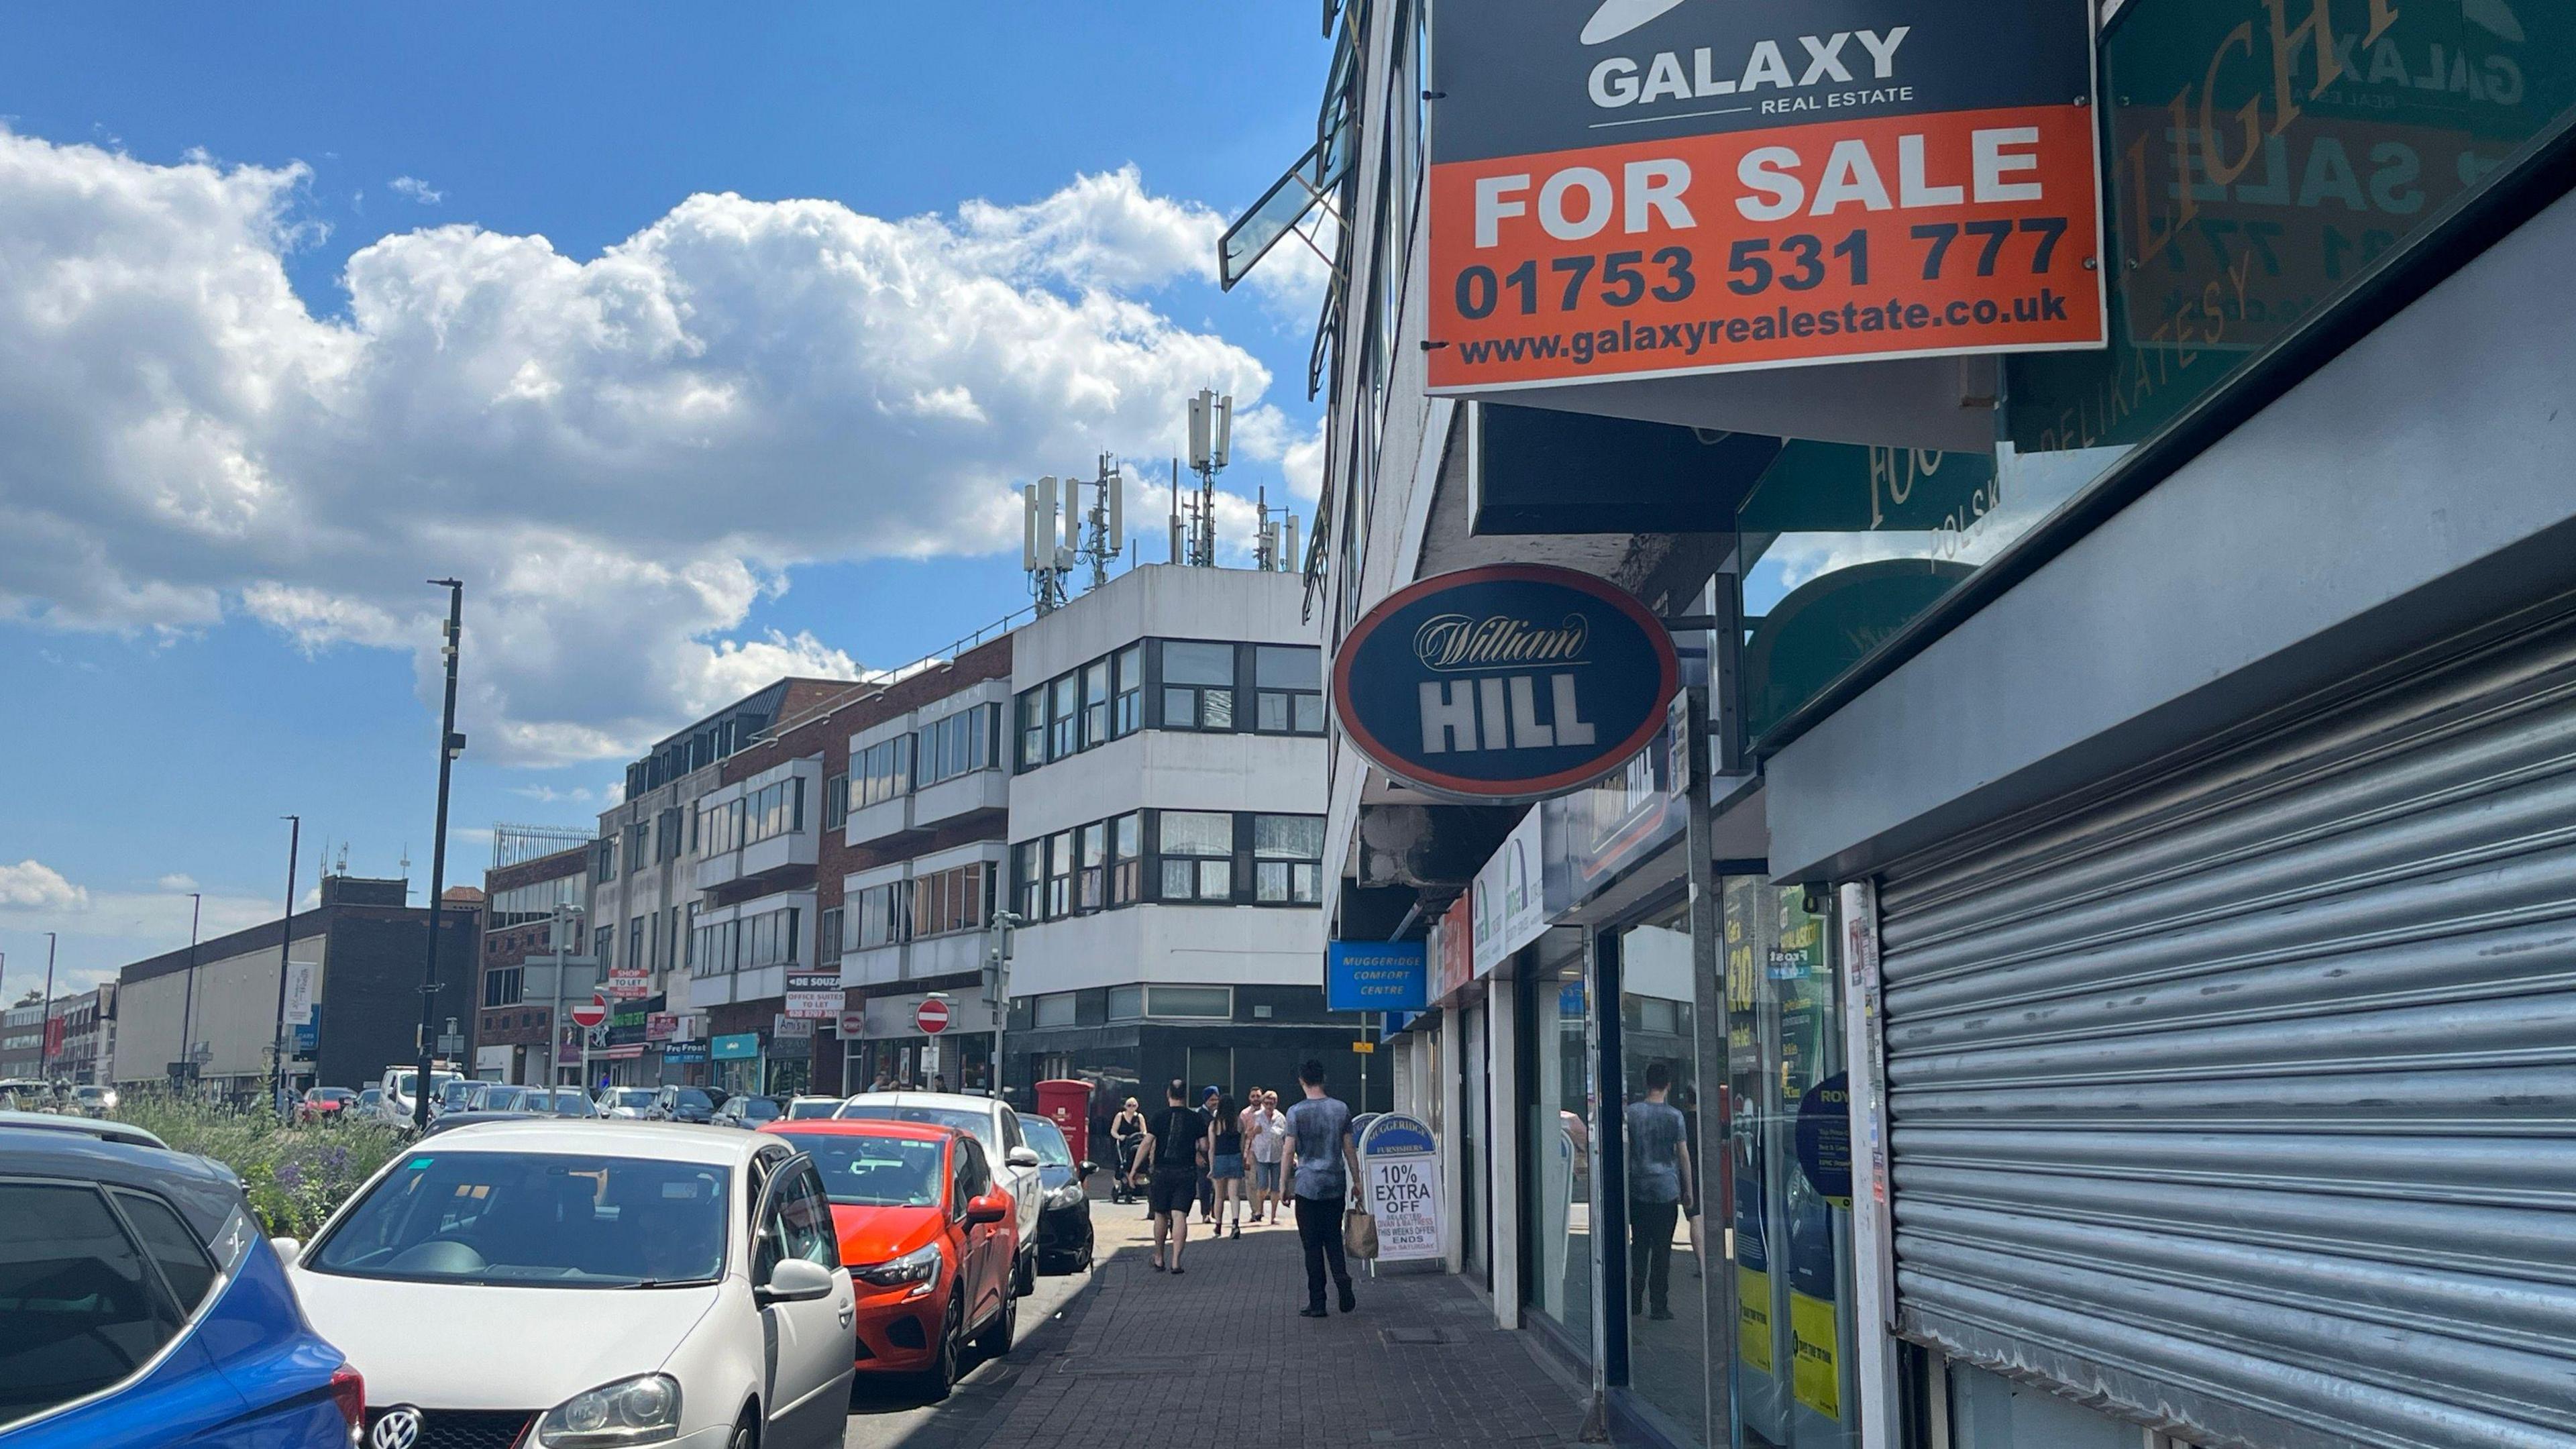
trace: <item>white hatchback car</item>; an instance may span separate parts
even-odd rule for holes
[[[342,1348],[367,1383],[367,1445],[488,1444],[545,1449],[662,1445],[734,1448],[841,1445],[855,1355],[855,1300],[823,1186],[811,1163],[781,1137],[703,1127],[539,1120],[463,1126],[398,1155],[300,1249],[285,1241],[295,1287],[314,1329]]]
[[[1037,1274],[1040,1220],[1045,1194],[1039,1157],[1023,1133],[1016,1111],[1002,1100],[969,1094],[910,1091],[865,1092],[846,1099],[834,1116],[927,1123],[964,1130],[975,1136],[993,1167],[995,1182],[1013,1198],[1019,1247],[1013,1279],[1013,1294],[1022,1296],[1034,1291]]]

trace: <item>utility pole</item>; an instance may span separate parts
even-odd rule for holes
[[[51,1084],[50,1067],[53,1013],[51,1009],[57,933],[49,930],[47,966],[40,1016],[40,1063],[38,1078]]]
[[[297,857],[300,850],[300,815],[291,814],[284,817],[291,822],[289,865],[287,875],[284,916],[281,925],[280,972],[276,1001],[276,1035],[273,1047],[272,1101],[282,1121],[289,1115],[285,1094],[285,1067],[287,1059],[287,1029],[285,1011],[291,967],[290,958],[296,882]]]
[[[554,984],[548,1024],[548,1086],[561,1085],[561,1063],[557,1058],[566,1017],[564,976],[566,949],[572,934],[572,922],[577,918],[587,918],[584,908],[559,901],[553,908],[550,934],[554,963]],[[578,1084],[587,1093],[589,1085],[586,1070],[588,1028],[579,1028],[583,1034],[584,1064]]]
[[[192,1036],[194,980],[202,904],[202,893],[192,893],[192,921],[185,989],[183,996],[183,1013],[181,1037],[179,1044],[179,1081],[194,1081],[195,1065]]]
[[[465,738],[454,730],[459,668],[462,582],[451,578],[427,581],[433,586],[447,588],[451,601],[444,629],[445,688],[439,746],[438,777],[427,939],[425,948],[417,1047],[417,1088],[414,1101],[415,1129],[426,1131],[433,1084],[433,1016],[438,989],[437,958],[442,925],[444,865],[448,826],[450,784],[453,760],[461,753]]]
[[[1015,929],[1024,922],[1015,912],[1003,907],[993,913],[990,924],[993,940],[989,947],[984,993],[995,1015],[991,1085],[995,1101],[1004,1101],[1003,1049],[1008,1010],[1008,973],[1013,951]]]

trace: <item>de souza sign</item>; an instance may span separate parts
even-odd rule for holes
[[[1669,632],[1636,599],[1602,579],[1558,567],[1516,564],[1471,569],[1424,580],[1387,598],[1349,631],[1334,661],[1334,704],[1352,745],[1390,776],[1437,796],[1484,802],[1533,800],[1571,791],[1620,766],[1656,736],[1680,680]]]
[[[1914,355],[2101,347],[2107,337],[2094,105],[2093,0],[1485,0],[1433,9],[1429,219],[1431,390],[1450,393]]]

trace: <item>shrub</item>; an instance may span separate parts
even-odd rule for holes
[[[333,1120],[306,1124],[282,1123],[267,1110],[237,1108],[159,1092],[127,1092],[115,1114],[116,1119],[155,1132],[175,1150],[203,1155],[225,1164],[241,1177],[254,1212],[266,1233],[306,1239],[344,1201],[405,1144],[402,1134],[390,1125],[363,1119]]]

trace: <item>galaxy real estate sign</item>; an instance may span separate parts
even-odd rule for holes
[[[1448,394],[1906,356],[2102,347],[2106,334],[2090,0],[1483,0],[1434,8],[1429,238],[1431,390]]]

